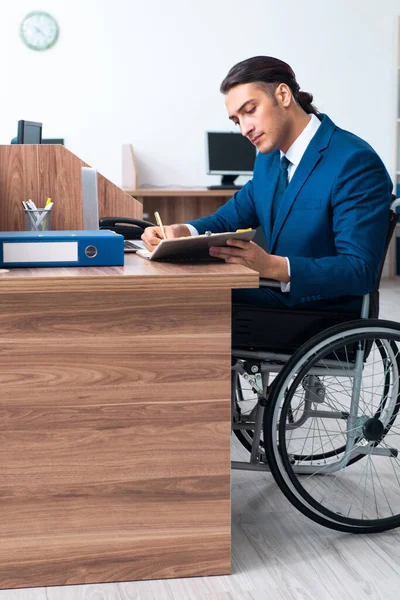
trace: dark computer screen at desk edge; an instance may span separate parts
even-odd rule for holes
[[[24,120],[18,120],[18,132],[17,136],[11,140],[11,144],[57,144],[64,145],[64,138],[42,138],[42,123]]]

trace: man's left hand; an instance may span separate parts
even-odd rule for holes
[[[286,257],[271,255],[253,242],[234,239],[231,239],[226,242],[227,246],[218,247],[214,246],[210,248],[210,255],[224,260],[228,263],[239,264],[257,271],[261,277],[273,279],[286,283],[290,280],[288,273]]]

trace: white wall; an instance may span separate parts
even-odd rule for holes
[[[219,89],[220,82],[235,62],[257,54],[267,54],[286,60],[294,69],[302,89],[313,93],[316,106],[340,125],[367,139],[379,153],[392,175],[394,164],[395,77],[396,16],[400,13],[400,0],[270,0],[144,0],[41,0],[37,7],[31,0],[2,3],[0,13],[0,51],[2,71],[0,143],[7,143],[16,135],[17,121],[23,119],[42,121],[44,137],[64,137],[68,148],[116,183],[121,184],[121,144],[133,143],[138,161],[140,184],[178,184],[192,186],[218,183],[218,178],[205,175],[204,131],[231,129]],[[60,41],[51,49],[41,53],[28,50],[20,40],[18,30],[21,19],[34,7],[51,12],[60,24]]]

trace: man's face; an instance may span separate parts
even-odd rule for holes
[[[225,102],[230,119],[239,126],[242,135],[248,138],[257,148],[262,153],[269,153],[279,148],[284,152],[288,149],[287,142],[290,136],[290,121],[285,108],[287,103],[285,96],[286,89],[279,85],[272,98],[265,91],[254,84],[249,83],[236,86],[225,95]],[[283,95],[279,92],[284,91]]]

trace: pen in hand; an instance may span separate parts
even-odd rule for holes
[[[154,214],[157,224],[159,227],[161,231],[163,238],[163,239],[167,239],[166,236],[163,224],[162,223],[159,213],[156,211]]]

